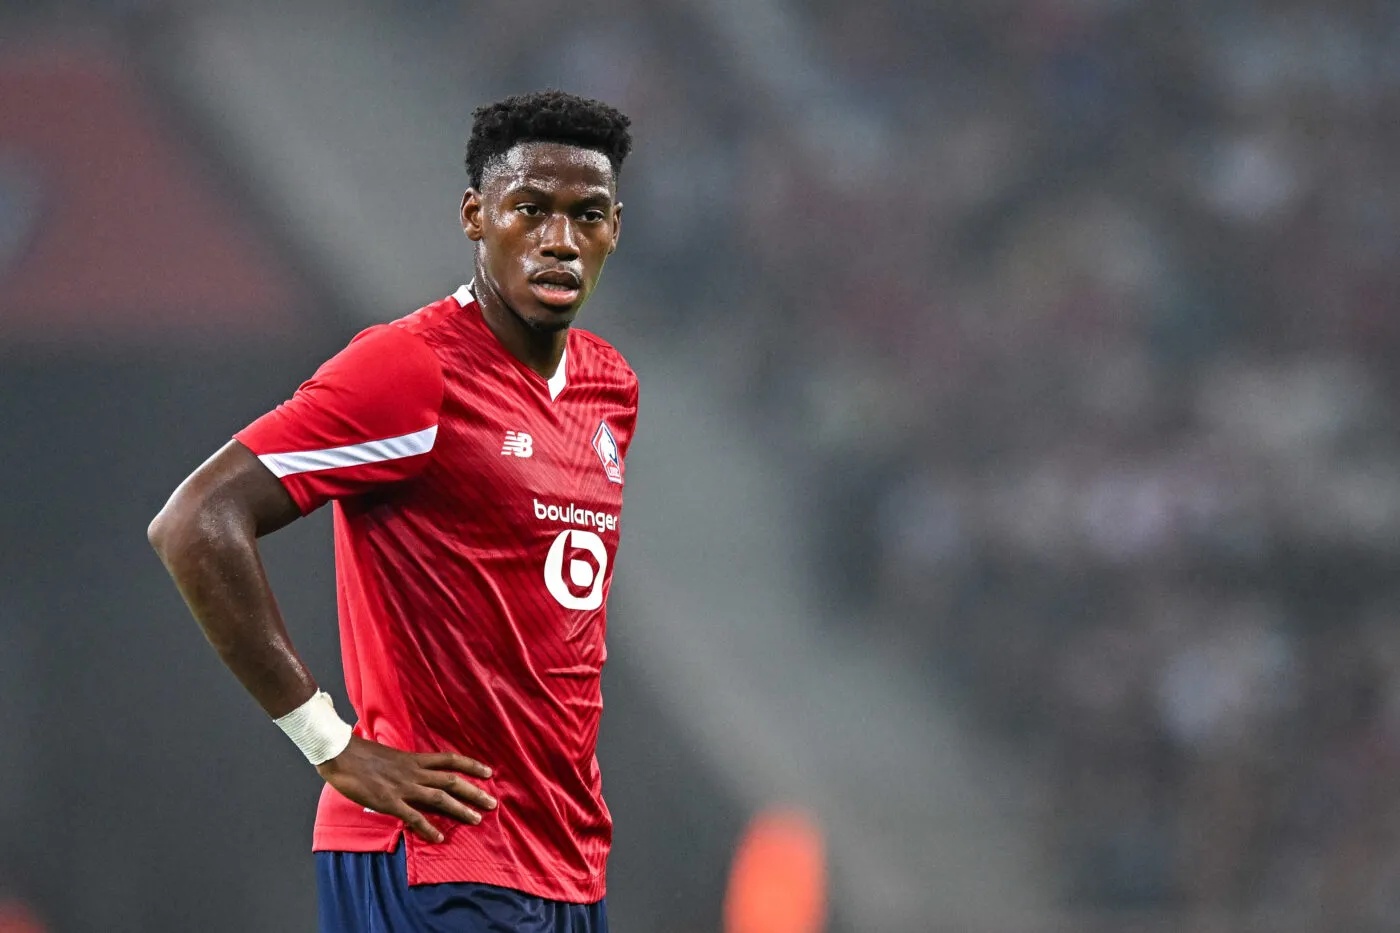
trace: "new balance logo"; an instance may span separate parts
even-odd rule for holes
[[[513,431],[507,431],[501,453],[504,456],[513,456],[521,458],[531,458],[533,451],[533,443],[532,438],[528,433]]]

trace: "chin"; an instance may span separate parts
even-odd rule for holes
[[[572,308],[561,310],[551,308],[522,319],[531,329],[539,332],[550,333],[561,331],[570,327],[577,314],[577,308]]]

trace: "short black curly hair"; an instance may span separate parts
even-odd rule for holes
[[[473,113],[473,123],[466,151],[465,163],[471,187],[480,189],[485,171],[492,161],[504,155],[518,143],[530,141],[556,142],[602,152],[609,159],[615,180],[620,173],[623,162],[631,149],[630,118],[606,103],[556,90],[513,96],[479,108]]]

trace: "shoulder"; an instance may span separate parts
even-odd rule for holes
[[[372,326],[360,332],[342,352],[400,374],[420,371],[440,377],[442,365],[438,352],[445,333],[464,309],[455,295],[435,301],[393,321]]]
[[[437,300],[385,325],[426,340],[454,319],[462,312],[464,307],[459,301],[459,293]]]
[[[423,331],[411,325],[411,316],[398,321],[373,325],[357,333],[342,350],[325,362],[302,388],[349,410],[386,409],[438,409],[444,392],[444,365]]]
[[[421,335],[394,323],[372,325],[354,336],[344,349],[323,366],[339,371],[353,371],[361,377],[372,377],[376,374],[389,379],[417,376],[424,378],[440,377],[441,367],[436,354]]]
[[[638,380],[635,372],[620,351],[603,338],[591,332],[575,328],[573,332],[577,335],[579,348],[590,364],[597,367],[607,380],[619,382],[635,393],[638,385]]]

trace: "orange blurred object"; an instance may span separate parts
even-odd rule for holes
[[[821,933],[825,926],[827,909],[825,847],[821,832],[809,816],[797,810],[768,810],[754,818],[740,843],[731,872],[724,910],[724,933]]]
[[[32,912],[21,903],[0,901],[0,933],[45,933],[45,929]]]

